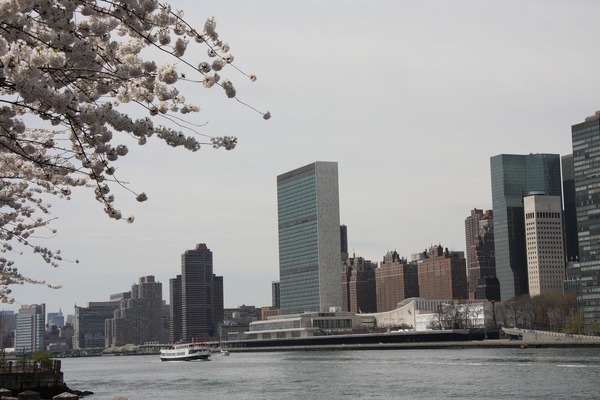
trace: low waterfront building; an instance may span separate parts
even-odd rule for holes
[[[221,341],[226,340],[239,340],[244,337],[245,332],[249,331],[249,324],[222,324],[219,328],[219,338]]]
[[[494,319],[495,311],[493,302],[482,300],[476,300],[450,301],[446,299],[436,300],[417,298],[409,298],[400,302],[394,310],[384,312],[356,314],[349,312],[332,312],[326,313],[310,312],[299,314],[289,314],[270,317],[265,321],[257,321],[250,323],[248,331],[244,332],[234,329],[223,330],[224,336],[228,341],[243,340],[262,340],[303,338],[317,336],[354,334],[386,329],[390,332],[395,331],[412,331],[421,332],[435,330],[462,329],[490,329],[496,326]]]
[[[353,313],[347,312],[331,312],[327,313],[317,312],[308,312],[300,314],[290,314],[271,317],[265,321],[257,321],[250,324],[249,331],[245,332],[245,338],[250,339],[283,339],[316,336],[332,334],[351,333],[353,329],[362,328],[363,324],[362,318]]]
[[[452,308],[456,311],[455,315],[460,318],[460,329],[469,328],[476,328],[493,327],[493,323],[494,307],[493,303],[483,300],[466,300],[459,302],[445,300],[436,300],[417,298],[410,298],[400,302],[394,310],[366,315],[360,315],[364,317],[370,316],[375,319],[375,326],[378,328],[388,328],[391,330],[403,330],[426,331],[438,328],[441,329],[452,329],[452,327],[436,327],[436,322],[440,321],[440,316],[444,314],[449,314],[449,309]]]

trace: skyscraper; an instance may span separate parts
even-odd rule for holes
[[[490,278],[496,276],[493,223],[493,214],[492,210],[485,211],[474,209],[471,214],[465,221],[467,267],[468,273],[469,298],[473,299],[477,299],[477,290],[480,278]],[[487,300],[499,300],[499,298],[491,298]]]
[[[376,290],[375,271],[377,264],[360,257],[353,256],[346,259],[342,266],[342,283],[343,305],[342,311],[347,311],[357,313],[372,313],[377,312],[377,303]]]
[[[466,255],[467,267],[470,263],[469,249],[474,245],[478,244],[479,228],[479,222],[483,215],[483,210],[475,208],[471,212],[470,216],[465,219],[465,228],[466,250]]]
[[[342,308],[342,300],[340,274],[341,246],[337,162],[316,162],[277,176],[280,288],[281,314],[309,311],[329,311],[330,307]]]
[[[553,154],[512,155],[502,154],[491,158],[491,170],[492,196],[494,219],[494,240],[496,264],[496,273],[499,281],[502,301],[524,294],[528,293],[527,259],[526,255],[525,226],[523,207],[523,198],[532,192],[539,192],[552,196],[561,196],[560,156]]]
[[[529,293],[532,296],[543,294],[558,294],[563,293],[563,282],[565,278],[565,265],[562,208],[561,198],[557,196],[531,195],[524,198],[524,207],[526,231],[527,254]]]
[[[169,339],[172,343],[206,339],[215,336],[218,324],[223,322],[224,308],[223,277],[214,275],[212,253],[205,243],[195,245],[195,249],[185,251],[181,257],[181,274],[174,278],[170,279],[170,303],[169,310],[170,316]]]
[[[170,304],[169,302],[170,314],[169,339],[171,343],[176,343],[182,341],[182,279],[181,275],[177,275],[177,277],[169,279],[170,293]]]
[[[21,351],[33,352],[44,349],[45,315],[45,304],[38,305],[34,304],[32,305],[23,305],[20,309],[16,321],[16,332],[15,343],[16,352],[23,352]]]
[[[579,297],[579,302],[584,315],[585,323],[588,327],[600,321],[600,228],[598,211],[600,206],[600,112],[596,112],[594,116],[588,118],[583,122],[572,126],[572,136],[576,208],[581,282],[581,291]]]
[[[212,253],[207,247],[205,243],[195,245],[195,249],[185,251],[181,258],[181,269],[182,340],[187,342],[204,338],[210,337],[214,335],[213,292],[213,264]]]

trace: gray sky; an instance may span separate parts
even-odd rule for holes
[[[190,87],[185,96],[203,108],[192,121],[209,123],[201,131],[211,135],[236,135],[240,143],[233,152],[204,148],[194,154],[153,141],[144,147],[133,147],[119,165],[118,177],[131,183],[132,190],[147,192],[150,201],[137,204],[125,191],[116,195],[124,215],[135,214],[136,222],[130,225],[107,219],[91,193],[77,192],[71,202],[55,202],[52,208],[58,235],[46,243],[80,264],[66,263],[56,270],[30,257],[17,258],[23,273],[64,285],[61,291],[29,286],[17,287],[13,292],[20,304],[46,302],[48,311],[73,312],[73,305],[107,300],[111,293],[129,290],[140,276],[153,275],[163,283],[164,298],[168,300],[168,280],[180,273],[180,253],[204,241],[213,252],[215,274],[224,276],[225,307],[271,305],[270,282],[278,279],[276,175],[316,161],[338,161],[341,221],[348,226],[350,252],[378,262],[389,249],[406,257],[438,243],[453,250],[465,250],[464,220],[473,207],[491,209],[489,158],[497,154],[557,153],[563,155],[571,153],[570,127],[600,109],[599,3],[590,1],[373,1],[231,1],[197,2],[171,1],[175,8],[184,8],[188,22],[201,28],[207,16],[215,16],[220,37],[231,45],[236,66],[259,77],[255,84],[233,72],[221,74],[233,80],[240,99],[274,116],[268,121],[216,90]],[[205,60],[203,48],[198,61]]]

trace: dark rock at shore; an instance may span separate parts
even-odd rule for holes
[[[55,386],[43,388],[34,389],[33,391],[40,393],[41,398],[44,399],[50,400],[54,397],[66,392],[70,393],[75,394],[80,397],[84,397],[95,393],[89,391],[85,391],[73,390],[69,389],[66,385],[62,386]],[[19,393],[13,393],[16,395]]]

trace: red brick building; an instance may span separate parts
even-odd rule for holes
[[[376,264],[361,257],[354,256],[345,260],[342,269],[342,284],[343,306],[343,311],[348,311],[356,313],[373,313],[377,311],[376,302],[376,295],[375,274]]]
[[[466,272],[466,260],[462,252],[458,253],[454,253],[443,249],[441,245],[430,247],[425,258],[419,263],[418,270],[419,294],[422,299],[440,300],[453,299],[468,299],[468,288]]]
[[[386,253],[383,261],[375,272],[377,299],[377,312],[382,312],[396,309],[398,303],[407,298],[414,297],[419,297],[419,290],[417,268],[417,264],[413,263],[408,263],[405,258],[401,258],[396,251]]]

